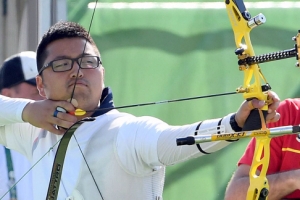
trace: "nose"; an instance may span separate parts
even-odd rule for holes
[[[81,68],[79,66],[78,62],[75,61],[73,64],[73,65],[70,76],[72,78],[76,78],[77,76],[79,77],[83,77],[83,73]]]

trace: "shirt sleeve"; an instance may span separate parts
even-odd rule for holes
[[[278,113],[280,113],[280,118],[277,122],[268,124],[268,127],[271,128],[282,126],[294,125],[298,125],[298,123],[300,119],[300,114],[299,110],[300,106],[300,99],[287,99],[283,101],[282,101],[279,106],[277,110]],[[276,170],[279,166],[280,165],[279,161],[282,154],[281,149],[282,141],[282,137],[285,137],[283,136],[278,136],[280,137],[275,137],[271,139],[270,146],[270,162],[268,171],[273,171],[272,169]],[[252,163],[256,143],[255,138],[252,138],[247,147],[243,155],[238,162],[238,166],[242,164],[251,165]]]
[[[32,154],[31,150],[34,136],[34,134],[40,129],[33,126],[28,123],[15,123],[10,125],[2,126],[0,128],[0,143],[7,147],[8,148],[16,151],[24,155],[29,159],[31,159]]]
[[[24,122],[22,118],[22,113],[24,108],[29,102],[33,101],[33,100],[18,98],[11,98],[0,95],[0,126],[3,126],[9,124],[15,123]]]
[[[121,157],[122,163],[128,163],[130,158],[131,159],[130,163],[136,163],[132,166],[141,166],[130,170],[138,173],[142,173],[158,166],[165,166],[174,164],[189,159],[201,156],[205,154],[209,154],[223,148],[232,142],[227,141],[209,142],[203,143],[196,145],[189,145],[177,146],[176,139],[198,134],[203,130],[211,129],[216,131],[204,132],[206,134],[218,134],[218,126],[222,125],[223,132],[229,133],[233,132],[229,121],[232,114],[231,114],[221,119],[214,119],[181,126],[171,126],[161,120],[151,117],[138,117],[134,122],[136,128],[132,129],[132,124],[126,125],[122,127],[122,132],[118,135],[117,146],[129,150],[126,152],[132,152],[126,157]],[[142,171],[137,172],[139,168]],[[121,141],[128,141],[125,143]]]
[[[190,125],[175,127],[173,127],[172,131],[164,131],[158,139],[157,146],[157,152],[158,158],[160,165],[171,165],[190,159],[198,157],[212,153],[217,151],[223,148],[232,143],[231,141],[227,141],[223,140],[212,142],[206,142],[193,145],[189,145],[177,146],[176,139],[192,135],[194,136],[203,134],[207,135],[216,134],[220,134],[217,127],[221,125],[226,129],[222,130],[226,133],[231,133],[235,131],[233,131],[229,122],[232,114],[229,114],[223,118],[213,119],[195,123]],[[202,131],[204,130],[213,129],[216,128],[215,131]]]

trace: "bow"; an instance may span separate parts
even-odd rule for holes
[[[267,102],[265,106],[260,110],[253,110],[250,114],[243,128],[244,131],[256,129],[268,130],[265,123],[268,107],[267,91],[271,89],[262,73],[258,64],[263,62],[282,59],[296,56],[299,61],[298,54],[299,41],[295,38],[298,44],[294,49],[268,54],[261,56],[255,56],[253,47],[250,38],[250,31],[254,28],[266,22],[265,16],[261,13],[252,18],[250,14],[247,10],[242,0],[225,0],[226,8],[234,34],[235,43],[237,48],[235,52],[239,60],[239,70],[244,72],[244,81],[243,86],[237,89],[237,93],[243,93],[244,98],[248,100],[255,98]],[[270,139],[269,135],[260,135],[255,137],[256,139],[256,145],[253,159],[249,174],[250,184],[247,194],[247,200],[262,200],[267,198],[269,191],[269,185],[266,176],[269,163],[270,153]],[[259,167],[261,167],[259,175],[255,174]],[[265,83],[264,85],[260,84],[262,79]],[[255,121],[252,125],[248,120]],[[256,120],[261,120],[261,123],[260,123]],[[245,45],[241,43],[245,41]],[[259,126],[255,126],[255,124],[259,124]],[[249,82],[253,80],[253,83]]]
[[[247,10],[242,0],[225,0],[226,8],[234,34],[235,43],[237,48],[235,52],[239,59],[247,59],[248,57],[255,56],[253,47],[250,38],[250,31],[259,25],[263,24],[266,20],[263,14],[260,14],[252,18],[250,14]],[[256,144],[254,156],[250,170],[249,177],[250,175],[250,184],[247,195],[247,200],[261,199],[266,199],[268,194],[269,188],[268,182],[266,175],[269,163],[270,149],[270,138],[267,134],[263,136],[256,137]],[[239,66],[239,70],[244,72],[244,85],[236,89],[238,93],[243,93],[243,97],[247,100],[250,100],[254,98],[268,102],[267,91],[271,89],[270,85],[267,83],[265,78],[262,73],[258,64],[247,64],[241,63]],[[268,109],[267,103],[261,110],[252,110],[242,130],[261,129],[266,130],[266,126],[265,121]],[[256,175],[257,168],[261,166],[260,174]],[[261,85],[261,80],[265,81],[265,85]],[[254,125],[249,121],[254,121]],[[257,120],[261,120],[261,122],[257,122]],[[241,43],[245,42],[245,44]]]
[[[69,142],[71,138],[76,130],[82,123],[90,121],[94,121],[94,118],[85,118],[75,123],[68,129],[66,131],[61,139],[59,144],[57,150],[53,164],[50,180],[47,194],[46,199],[49,200],[56,200],[58,194],[63,167],[65,156]],[[78,148],[80,148],[80,146],[76,139],[75,141],[77,142]],[[82,156],[84,157],[83,153]]]
[[[241,60],[242,60],[242,59],[241,58]],[[155,102],[155,104],[156,104],[156,103]]]

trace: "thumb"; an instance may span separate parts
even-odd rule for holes
[[[261,108],[265,105],[265,101],[256,99],[252,99],[251,101],[248,101],[248,108],[251,110],[255,108]]]

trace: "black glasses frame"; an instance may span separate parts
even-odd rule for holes
[[[63,58],[50,61],[49,63],[43,66],[39,72],[39,75],[41,75],[41,74],[46,68],[51,67],[54,72],[62,72],[69,71],[73,68],[74,64],[74,62],[78,62],[77,63],[79,67],[79,68],[84,69],[94,69],[98,68],[100,64],[102,64],[101,58],[98,56],[91,56],[85,55],[87,56],[83,56],[75,58]],[[69,69],[62,71],[56,71],[53,67],[53,63],[60,60],[72,60],[71,65],[70,69]],[[81,59],[85,57],[95,57],[97,60],[97,66],[92,68],[85,68],[81,66],[81,63],[79,63],[79,59]]]

